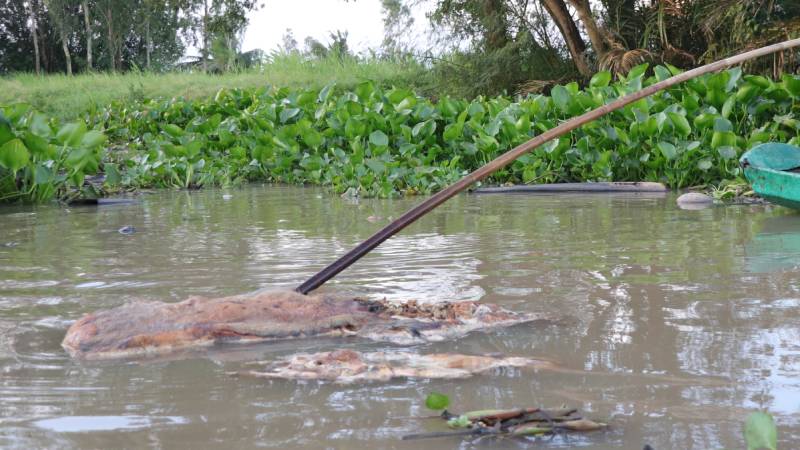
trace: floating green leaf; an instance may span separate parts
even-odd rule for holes
[[[745,427],[745,438],[747,445],[747,450],[777,450],[777,429],[771,415],[764,412],[754,412],[748,416]]]
[[[457,417],[453,417],[447,421],[447,425],[452,428],[468,428],[471,424],[471,420],[465,415],[460,415]],[[438,409],[443,409],[442,407]]]
[[[427,408],[433,410],[440,410],[444,409],[448,407],[450,402],[449,398],[447,395],[436,392],[432,392],[426,397],[425,402]]]

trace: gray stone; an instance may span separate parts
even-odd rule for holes
[[[692,210],[703,209],[712,205],[714,200],[709,196],[705,194],[692,192],[681,195],[677,200],[678,206],[682,209]]]

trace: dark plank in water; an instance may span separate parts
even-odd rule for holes
[[[123,205],[131,205],[139,203],[136,199],[123,198],[97,198],[93,199],[76,199],[69,202],[68,203],[69,206],[100,206]]]
[[[654,182],[591,182],[587,183],[567,183],[524,185],[479,188],[472,192],[479,194],[525,192],[541,193],[554,192],[594,192],[598,193],[615,192],[666,192],[667,188],[663,184]]]

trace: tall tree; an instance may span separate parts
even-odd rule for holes
[[[81,5],[82,10],[84,19],[85,30],[86,48],[86,56],[87,70],[90,71],[93,69],[93,57],[92,50],[93,36],[93,32],[91,24],[89,4],[88,0],[82,0]]]
[[[412,16],[410,7],[401,0],[381,0],[384,30],[384,38],[381,46],[386,52],[390,54],[399,52],[405,44],[401,42],[409,33],[414,23],[414,17]]]
[[[105,49],[109,70],[114,71],[122,70],[124,40],[134,25],[131,20],[134,15],[135,9],[139,3],[126,0],[95,0],[95,6],[100,14],[98,14],[105,30]]]
[[[212,50],[216,52],[218,56],[222,56],[227,60],[214,63],[218,68],[231,69],[235,60],[235,56],[238,52],[239,36],[244,30],[248,23],[247,12],[258,8],[257,0],[194,0],[194,4],[188,6],[192,13],[199,10],[200,16],[195,22],[195,29],[200,32],[201,54],[203,70],[208,70],[208,60]]]
[[[39,48],[38,35],[37,5],[35,0],[31,0],[26,3],[28,10],[30,24],[29,25],[34,48],[35,60],[35,71],[37,75],[41,74],[40,52]]]
[[[73,33],[75,25],[74,20],[77,5],[74,0],[45,0],[45,4],[52,22],[57,30],[62,49],[65,59],[67,75],[72,76],[72,60],[69,48],[70,39]]]
[[[583,24],[589,37],[592,47],[598,58],[601,58],[608,48],[599,27],[591,10],[589,0],[568,0],[570,4],[574,7],[580,20]]]
[[[543,5],[553,19],[562,35],[572,57],[574,63],[579,72],[586,77],[591,76],[592,72],[585,58],[586,45],[581,36],[578,28],[571,16],[564,0],[541,0]]]

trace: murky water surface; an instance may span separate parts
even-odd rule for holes
[[[800,439],[800,217],[778,207],[738,206],[695,211],[677,210],[673,197],[474,195],[457,197],[379,248],[323,289],[382,297],[434,301],[469,299],[498,303],[512,310],[558,313],[569,319],[558,325],[520,326],[487,334],[475,333],[457,342],[418,346],[418,352],[451,351],[475,354],[498,353],[556,359],[568,372],[503,371],[463,381],[400,381],[349,386],[324,383],[241,379],[227,375],[250,361],[270,359],[298,351],[321,351],[344,347],[373,351],[391,346],[360,341],[324,339],[217,348],[190,359],[84,364],[70,360],[59,345],[68,325],[83,314],[138,299],[178,301],[192,295],[222,296],[278,286],[293,287],[420,199],[348,201],[315,189],[256,186],[232,191],[168,192],[142,196],[139,204],[96,208],[0,208],[0,447],[17,448],[431,448],[553,448],[640,449],[648,442],[656,449],[743,448],[741,425],[748,411],[766,408],[776,416],[782,448],[792,448]],[[455,411],[492,407],[573,405],[613,425],[611,431],[545,440],[454,439],[400,442],[402,434],[442,429],[439,421],[415,419],[427,415],[422,399],[431,390],[450,394]],[[117,232],[127,225],[136,229],[131,235]]]

